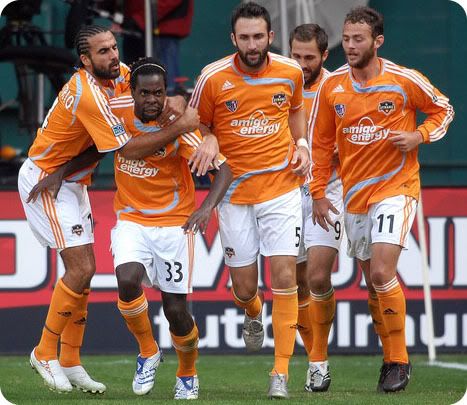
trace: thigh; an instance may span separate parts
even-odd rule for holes
[[[146,234],[148,228],[130,221],[121,221],[119,220],[111,231],[111,248],[115,269],[128,263],[139,263],[144,266],[145,273],[142,279],[142,283],[147,286],[153,286],[152,280],[155,278],[154,259],[150,240]]]
[[[154,263],[156,271],[153,284],[158,286],[162,292],[178,294],[186,294],[192,292],[192,276],[194,261],[194,233],[185,233],[179,225],[172,227],[156,227],[152,229],[151,234],[152,248],[154,256]]]
[[[372,243],[386,243],[401,246],[403,249],[407,247],[408,236],[416,214],[417,201],[412,197],[401,195],[388,198],[380,202],[373,204],[370,208],[369,214],[371,215],[372,226],[371,237]]]
[[[344,210],[342,196],[342,185],[339,179],[327,187],[326,196],[333,205],[339,212],[339,214],[335,214],[330,211],[329,214],[335,226],[329,226],[329,233],[318,224],[313,224],[311,212],[305,220],[304,244],[306,249],[316,246],[323,246],[339,250],[343,238],[344,230]],[[312,199],[309,203],[312,204]]]
[[[254,210],[252,205],[241,205],[221,202],[218,209],[219,219],[219,229],[224,255],[225,263],[230,267],[241,267],[250,265],[256,262],[259,251],[259,237],[257,221],[254,215]]]
[[[371,247],[371,220],[368,214],[356,214],[345,212],[344,218],[346,235],[348,240],[347,253],[349,257],[355,257],[360,260],[363,261],[369,260],[371,256],[370,245]]]
[[[255,205],[255,212],[258,223],[260,240],[260,253],[266,256],[292,256],[296,257],[298,253],[300,241],[302,234],[302,212],[300,191],[297,187],[297,189],[269,201]]]
[[[62,249],[94,243],[91,209],[86,187],[78,183],[63,183],[55,201],[49,192],[43,192],[35,202],[26,203],[29,192],[38,181],[46,175],[41,169],[28,159],[21,168],[18,179],[18,188],[28,222],[34,234],[41,244],[53,248]]]

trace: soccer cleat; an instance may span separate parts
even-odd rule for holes
[[[248,352],[255,352],[259,351],[262,347],[264,339],[264,330],[262,322],[262,310],[257,316],[253,318],[247,315],[245,310],[245,317],[244,321],[242,334],[245,345]],[[261,302],[263,302],[263,295],[261,291],[258,292]]]
[[[377,392],[384,392],[383,389],[383,383],[387,375],[390,368],[389,365],[391,363],[383,362],[383,364],[380,369],[380,374],[377,387]]]
[[[57,359],[47,361],[43,360],[38,360],[35,355],[35,348],[31,353],[30,358],[30,362],[31,366],[43,379],[45,384],[52,390],[61,393],[71,392],[73,388],[71,384],[66,376],[63,371]]]
[[[410,361],[408,364],[402,363],[389,363],[389,368],[382,384],[382,388],[384,392],[396,392],[405,389],[409,381],[411,374],[412,367]]]
[[[92,379],[86,371],[81,365],[70,367],[61,367],[64,373],[72,385],[73,386],[84,392],[89,392],[94,394],[98,393],[101,394],[106,391],[106,386],[103,384]]]
[[[162,360],[162,355],[160,351],[154,355],[147,358],[144,358],[138,355],[136,365],[136,370],[134,376],[132,385],[133,391],[136,395],[144,395],[150,392],[154,385],[156,372],[159,365]]]
[[[199,384],[198,375],[183,377],[176,377],[176,383],[174,387],[174,393],[175,391],[174,400],[185,400],[198,399]]]
[[[328,361],[321,362],[309,362],[309,367],[307,371],[307,374],[305,387],[305,391],[312,392],[323,392],[327,391],[331,383],[331,378],[329,368]]]
[[[270,384],[268,394],[269,399],[281,399],[289,397],[287,385],[287,376],[284,374],[279,374],[276,372],[270,373]]]

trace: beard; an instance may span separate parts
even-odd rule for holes
[[[94,76],[95,76],[100,79],[105,80],[109,80],[116,79],[120,74],[120,69],[114,73],[111,71],[112,67],[116,65],[113,63],[109,65],[107,69],[104,69],[97,66],[91,60],[92,68]]]
[[[266,59],[269,51],[269,44],[265,49],[255,52],[245,52],[247,53],[242,52],[238,47],[237,49],[238,53],[241,60],[245,65],[251,68],[256,68],[261,66]],[[250,55],[257,55],[259,54],[258,60],[254,62],[248,59],[249,54]]]
[[[364,51],[359,60],[356,61],[351,63],[347,58],[348,62],[348,63],[351,67],[359,69],[362,69],[368,66],[369,63],[376,53],[376,52],[372,47]]]
[[[314,84],[321,72],[323,61],[321,61],[319,65],[318,65],[316,69],[307,71],[311,74],[310,75],[309,78],[305,79],[305,88],[307,88]]]

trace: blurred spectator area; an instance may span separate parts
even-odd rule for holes
[[[370,0],[369,5],[381,11],[385,17],[385,42],[379,54],[401,65],[406,65],[421,71],[443,92],[449,96],[456,111],[456,117],[445,139],[433,145],[421,147],[422,179],[424,185],[467,186],[467,138],[465,134],[467,126],[467,81],[465,77],[465,67],[467,63],[467,22],[466,15],[458,4],[447,0],[393,0],[389,2],[384,0]],[[195,0],[194,18],[191,35],[181,42],[181,75],[190,78],[185,87],[193,87],[194,81],[203,66],[234,51],[230,39],[230,11],[240,2],[235,0]],[[2,82],[0,93],[0,104],[5,107],[0,112],[0,146],[9,145],[26,153],[33,135],[26,130],[18,127],[18,106],[16,102],[17,86],[12,64],[0,63],[0,75]],[[32,22],[46,32],[45,37],[51,46],[64,47],[64,25],[69,7],[63,0],[42,0],[40,15],[34,16]],[[108,155],[101,164],[95,183],[97,187],[107,187],[113,183],[112,156]],[[344,55],[338,46],[331,51],[326,67],[331,70],[344,64]],[[46,113],[56,95],[46,80],[44,105]],[[96,19],[95,22],[111,26],[109,21]],[[5,26],[5,16],[0,18],[0,29]],[[315,7],[327,0],[314,0]],[[281,45],[275,42],[276,50]],[[267,0],[272,3],[280,0]],[[296,0],[286,0],[290,3]]]

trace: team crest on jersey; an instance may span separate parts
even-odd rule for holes
[[[77,224],[77,225],[72,226],[72,234],[76,234],[77,236],[81,236],[81,235],[84,231],[82,226],[81,224]]]
[[[386,100],[381,102],[380,102],[378,107],[378,111],[383,113],[386,115],[388,115],[395,110],[395,105],[393,101]]]
[[[233,248],[229,247],[225,247],[225,255],[229,257],[230,258],[235,255],[235,250]]]
[[[122,124],[118,124],[114,126],[113,125],[112,130],[113,132],[115,137],[117,137],[121,135],[125,134],[125,129],[123,125]]]
[[[238,106],[238,100],[228,100],[230,101],[226,101],[225,104],[228,110],[233,113],[234,112],[237,110]]]
[[[272,96],[272,104],[275,105],[280,108],[284,105],[287,99],[285,94],[283,93],[277,93]]]
[[[334,107],[335,110],[337,115],[341,118],[345,115],[346,109],[345,104],[338,104],[334,105]]]

